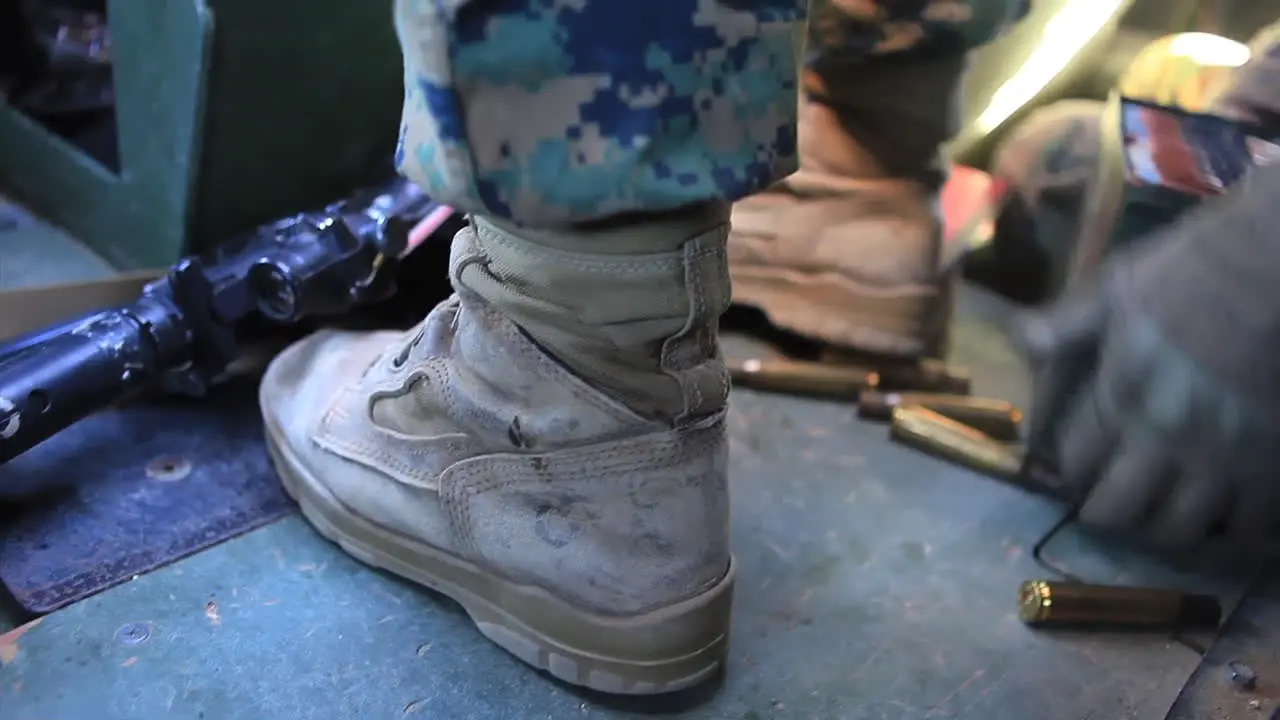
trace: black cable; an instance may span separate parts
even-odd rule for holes
[[[1078,509],[1073,507],[1042,535],[1033,546],[1031,556],[1033,561],[1040,567],[1061,579],[1073,582],[1086,582],[1080,578],[1045,559],[1043,555],[1044,548],[1063,530],[1069,526],[1077,519]]]

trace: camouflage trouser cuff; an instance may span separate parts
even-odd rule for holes
[[[957,50],[949,53],[927,56],[893,56],[865,58],[858,62],[811,63],[808,68],[822,80],[823,90],[817,93],[811,86],[806,92],[810,100],[829,106],[836,111],[844,131],[875,157],[891,176],[918,180],[932,186],[940,185],[944,174],[938,163],[939,146],[958,132],[960,121],[960,85],[967,63],[967,51]]]

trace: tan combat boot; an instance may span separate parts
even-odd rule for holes
[[[941,226],[935,204],[937,188],[921,178],[936,167],[938,145],[948,136],[948,122],[918,123],[928,129],[930,152],[920,155],[920,168],[890,170],[847,130],[848,116],[879,112],[879,125],[891,124],[894,115],[882,111],[874,94],[895,91],[863,79],[877,69],[853,70],[848,79],[859,81],[858,88],[831,81],[831,90],[874,96],[849,98],[869,110],[850,110],[840,97],[832,98],[815,72],[804,73],[805,96],[799,105],[799,171],[769,190],[734,205],[729,256],[735,303],[759,308],[775,326],[823,342],[865,351],[896,355],[918,355],[939,342],[949,320],[940,277]],[[945,116],[964,63],[958,59],[940,71],[930,68],[929,87],[937,87],[942,99],[920,103],[919,114]],[[905,94],[926,94],[908,87]]]
[[[566,233],[517,232],[481,218],[459,233],[453,243],[450,274],[456,292],[410,334],[321,332],[285,350],[268,369],[259,392],[270,450],[283,482],[315,528],[355,557],[443,593],[460,603],[484,635],[522,660],[565,681],[608,693],[651,694],[681,689],[711,677],[726,656],[734,572],[729,552],[726,411],[728,381],[716,337],[716,321],[729,302],[725,248],[728,209],[720,207],[637,223]]]

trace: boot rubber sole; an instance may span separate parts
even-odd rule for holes
[[[731,264],[732,296],[733,303],[758,308],[774,326],[831,344],[879,354],[911,356],[933,354],[945,340],[948,283],[941,281],[938,286],[918,285],[880,288],[859,283],[835,272],[809,272],[770,266]]]
[[[726,575],[712,588],[692,598],[639,616],[617,617],[602,615],[574,607],[538,587],[511,582],[449,553],[382,528],[351,512],[301,465],[268,419],[265,426],[268,450],[286,491],[298,504],[305,518],[319,533],[358,560],[444,594],[460,604],[483,635],[524,662],[567,683],[614,695],[654,695],[682,690],[713,678],[727,658],[732,596],[736,572],[732,558]]]

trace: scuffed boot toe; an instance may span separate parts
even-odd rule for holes
[[[358,374],[372,365],[403,334],[398,332],[358,332],[324,329],[293,343],[274,358],[264,373],[259,386],[259,402],[265,421],[281,431],[291,446],[300,447],[306,443],[309,429],[307,424],[317,419],[333,396],[335,383],[351,379],[353,367]]]

